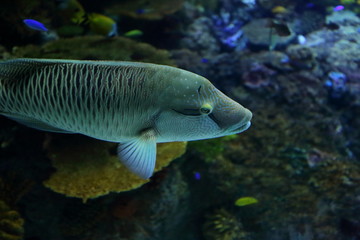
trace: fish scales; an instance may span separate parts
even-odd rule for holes
[[[20,60],[24,63],[17,64],[15,69],[2,70],[1,76],[19,75],[19,79],[1,78],[1,88],[0,93],[1,111],[25,115],[38,119],[55,127],[81,133],[90,134],[104,140],[110,136],[124,136],[129,129],[121,126],[130,126],[135,122],[135,112],[139,112],[138,108],[144,108],[144,113],[150,107],[154,96],[150,92],[153,88],[150,81],[145,81],[146,78],[151,78],[152,70],[139,67],[123,66],[112,66],[99,64],[69,63],[56,63],[39,66],[37,62],[29,60]],[[20,68],[25,66],[22,73]],[[32,64],[35,70],[30,69]]]
[[[219,137],[242,132],[249,128],[252,115],[250,111],[228,97],[217,89],[206,79],[196,74],[180,69],[172,67],[146,63],[103,61],[89,61],[46,59],[19,59],[0,62],[0,114],[26,125],[41,130],[65,133],[78,133],[103,140],[119,143],[118,154],[120,161],[128,167],[132,172],[145,179],[151,176],[155,167],[156,155],[156,142],[189,141]]]

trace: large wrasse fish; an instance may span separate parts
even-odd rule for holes
[[[0,114],[33,128],[48,131],[64,133],[79,133],[98,139],[119,143],[118,150],[119,159],[134,173],[145,179],[151,177],[154,169],[156,158],[156,142],[188,141],[213,138],[239,133],[249,128],[252,115],[250,111],[228,97],[217,89],[206,79],[196,74],[173,67],[146,63],[107,61],[90,61],[43,59],[17,59],[0,62]]]

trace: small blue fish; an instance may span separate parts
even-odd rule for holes
[[[201,178],[201,174],[198,172],[194,172],[194,177],[196,180],[200,180]]]
[[[341,5],[339,5],[335,7],[334,6],[333,11],[335,11],[335,12],[344,10],[345,7]]]
[[[24,20],[23,21],[27,27],[29,27],[31,29],[39,31],[43,31],[45,32],[49,30],[40,22],[33,19],[26,19]]]
[[[208,63],[209,61],[210,60],[206,58],[202,58],[201,61],[203,63]]]

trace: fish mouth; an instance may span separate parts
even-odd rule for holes
[[[233,130],[231,131],[235,133],[240,133],[246,130],[251,126],[251,122],[249,121],[239,127]]]

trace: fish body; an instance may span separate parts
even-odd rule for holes
[[[95,13],[90,13],[86,15],[87,17],[87,22],[91,31],[98,34],[103,35],[110,37],[117,36],[117,25],[115,21],[111,18],[107,16],[101,14]]]
[[[120,143],[118,149],[119,158],[129,169],[142,178],[148,178],[152,175],[156,158],[156,142],[188,141],[218,137],[242,132],[250,126],[251,112],[222,93],[217,89],[206,79],[193,73],[173,67],[146,63],[103,61],[56,60],[48,59],[17,59],[0,62],[0,113],[28,126],[42,130],[67,133],[78,133],[102,140]]]
[[[254,204],[258,203],[258,200],[256,198],[252,197],[240,197],[242,198],[238,198],[235,202],[235,206],[239,206],[240,207]]]
[[[143,32],[141,30],[135,29],[133,30],[131,30],[125,33],[124,34],[125,37],[139,37],[143,35]]]
[[[75,24],[83,26],[89,29],[93,33],[102,35],[110,37],[116,36],[118,35],[117,30],[117,23],[111,18],[102,14],[96,13],[87,13],[81,4],[76,0],[60,0],[59,9],[61,9],[62,14],[65,18],[69,18],[71,22],[75,23]]]
[[[24,20],[23,21],[27,27],[33,30],[41,31],[45,32],[49,30],[44,26],[44,24],[36,20],[32,19],[26,19]]]

